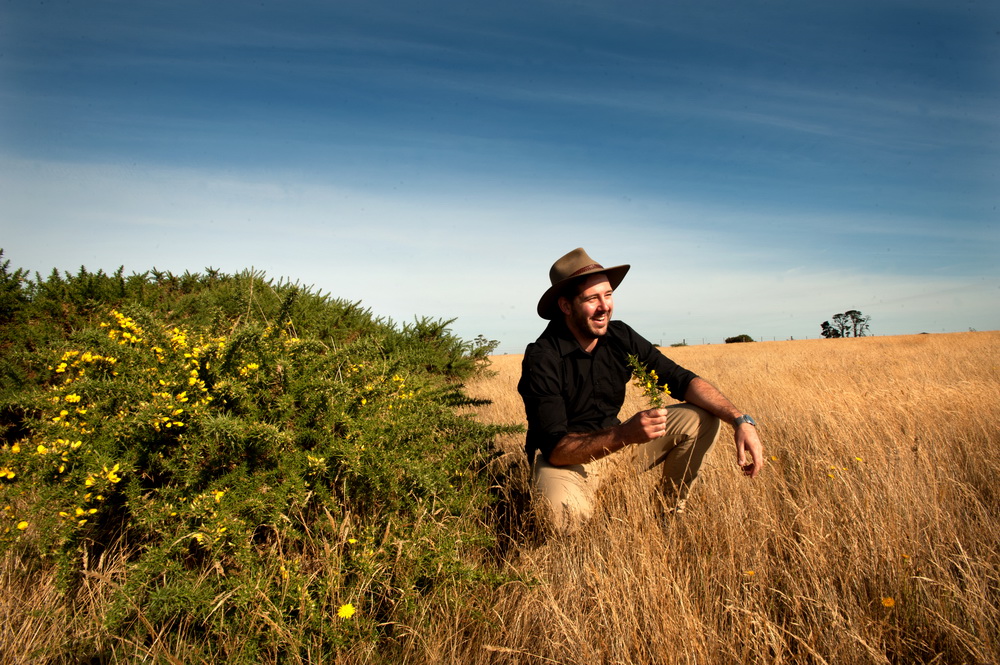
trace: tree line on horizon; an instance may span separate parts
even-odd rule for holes
[[[821,334],[825,339],[866,336],[870,328],[869,323],[871,316],[862,314],[859,310],[851,310],[841,313],[835,314],[831,320],[825,321],[821,324]]]

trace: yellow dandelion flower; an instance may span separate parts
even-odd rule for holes
[[[895,606],[895,602],[894,598],[890,597],[882,597],[882,605],[887,608],[891,608]]]
[[[26,521],[21,521],[17,524],[17,528],[22,531],[26,529],[29,525],[30,524]],[[352,611],[353,613],[353,608]]]
[[[339,608],[337,613],[339,618],[346,619],[350,619],[354,615],[356,611],[352,603],[348,603],[343,605]]]

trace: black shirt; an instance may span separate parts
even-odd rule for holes
[[[541,336],[526,348],[518,390],[524,401],[528,424],[525,448],[530,461],[539,449],[547,460],[558,441],[568,433],[596,431],[619,424],[618,414],[624,402],[626,386],[632,375],[627,359],[628,355],[635,355],[643,365],[656,372],[661,385],[667,385],[674,399],[683,400],[689,383],[696,375],[673,362],[623,322],[612,321],[605,336],[600,337],[592,353],[583,351],[563,320],[551,321]]]

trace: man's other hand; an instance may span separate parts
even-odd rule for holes
[[[738,464],[745,475],[752,478],[758,475],[763,465],[763,447],[756,427],[747,423],[738,426],[734,431]]]

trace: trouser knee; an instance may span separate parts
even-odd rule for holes
[[[536,500],[542,504],[540,508],[547,513],[550,521],[555,530],[561,532],[571,532],[590,519],[593,513],[593,494],[597,486],[597,478],[593,465],[573,465],[561,467],[552,466],[540,456],[534,462],[532,473],[532,483]]]

